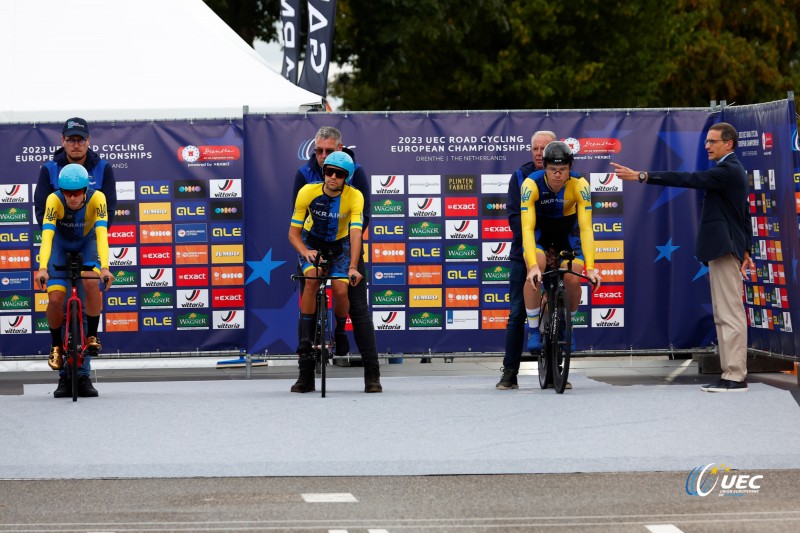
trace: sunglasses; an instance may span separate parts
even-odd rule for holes
[[[329,155],[335,152],[336,150],[332,148],[327,148],[315,147],[313,152],[317,155]]]
[[[75,190],[70,190],[60,189],[62,193],[63,193],[65,197],[77,197],[85,193],[85,189]]]
[[[324,176],[334,176],[339,179],[346,179],[348,174],[347,171],[340,169],[332,167],[326,167],[324,170]]]

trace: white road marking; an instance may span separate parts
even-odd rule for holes
[[[675,368],[670,374],[666,376],[665,381],[671,382],[686,369],[689,365],[693,363],[693,360],[689,359],[681,363],[679,367]]]
[[[368,533],[388,533],[390,532],[386,529],[368,529]]]
[[[684,533],[680,529],[673,525],[669,524],[664,524],[660,525],[645,525],[646,529],[652,533]]]
[[[359,501],[350,493],[305,493],[300,495],[306,503],[356,503]]]

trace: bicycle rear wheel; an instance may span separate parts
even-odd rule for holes
[[[571,339],[572,329],[571,318],[567,301],[565,288],[561,284],[556,293],[556,302],[554,307],[555,311],[553,315],[552,326],[554,328],[552,357],[551,361],[552,367],[553,383],[556,393],[563,394],[568,380],[571,352]]]
[[[82,316],[77,302],[73,301],[69,303],[68,316],[69,316],[68,333],[68,359],[72,391],[72,397],[73,401],[77,401],[78,393],[78,362],[80,353],[81,331],[81,324]]]
[[[314,337],[315,339],[315,350],[316,368],[317,374],[320,374],[321,382],[321,396],[325,398],[326,392],[326,380],[327,354],[326,338],[327,320],[327,299],[323,292],[323,295],[317,297],[317,310],[316,329]]]
[[[550,352],[552,343],[551,339],[552,337],[550,333],[551,327],[550,321],[551,307],[547,301],[543,301],[540,310],[540,325],[542,344],[542,348],[538,358],[538,373],[540,388],[545,390],[552,383],[551,364],[551,356]]]

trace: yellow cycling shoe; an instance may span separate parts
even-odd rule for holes
[[[98,352],[101,350],[102,346],[100,340],[95,336],[89,336],[87,339],[87,348],[92,350]]]
[[[63,355],[61,347],[57,346],[52,346],[49,356],[48,363],[51,369],[56,370],[60,370],[63,366]]]

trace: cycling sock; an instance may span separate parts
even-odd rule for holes
[[[540,312],[539,307],[535,309],[526,309],[527,319],[529,327],[533,329],[538,328],[539,324],[539,316]]]
[[[299,339],[302,343],[303,340],[310,341],[312,336],[312,331],[313,329],[315,316],[312,314],[305,314],[301,313],[300,321],[299,334],[300,335]]]
[[[55,328],[57,329],[49,328],[50,329],[52,346],[61,346],[62,342],[61,335],[61,328]]]
[[[96,337],[97,335],[99,323],[99,315],[95,316],[87,315],[87,330],[88,328],[87,336],[91,337],[92,336]]]
[[[345,331],[346,319],[347,321],[347,316],[341,317],[336,316],[336,322],[335,333],[342,333]]]

